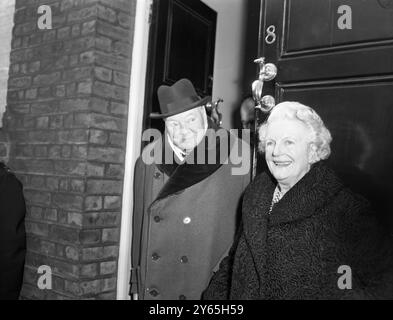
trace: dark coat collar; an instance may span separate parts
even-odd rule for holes
[[[165,158],[165,152],[171,152],[170,159],[174,159],[177,160],[172,163],[157,164],[158,169],[170,177],[157,196],[156,200],[162,199],[172,194],[179,193],[187,188],[196,184],[211,175],[220,168],[223,162],[220,158],[220,143],[224,143],[228,144],[227,152],[230,152],[231,148],[229,136],[229,132],[226,131],[226,136],[220,140],[220,137],[216,136],[216,145],[207,143],[213,136],[208,134],[211,133],[216,132],[219,128],[210,121],[209,122],[208,128],[213,129],[213,131],[208,130],[207,133],[202,141],[186,158],[183,163],[177,163],[178,160],[167,140],[167,134],[164,135],[163,151],[163,155],[162,159],[168,159],[168,157]],[[216,158],[213,164],[209,164],[208,159],[209,151],[211,152],[214,146],[216,149]],[[197,154],[199,157],[201,154],[205,154],[205,159],[204,164],[198,164]],[[201,148],[205,148],[204,153],[196,151]],[[229,158],[226,154],[224,159]]]
[[[317,212],[322,207],[335,195],[344,187],[339,178],[322,161],[313,165],[309,172],[295,185],[290,189],[278,203],[274,206],[272,211],[269,216],[269,210],[271,203],[273,193],[276,186],[276,181],[269,173],[263,173],[259,176],[255,186],[254,197],[259,194],[253,202],[255,210],[250,214],[256,217],[265,217],[269,219],[269,224],[272,225],[293,221],[311,216]]]

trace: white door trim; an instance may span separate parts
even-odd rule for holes
[[[117,300],[129,300],[129,284],[131,261],[132,217],[133,211],[133,199],[134,165],[140,153],[142,132],[143,112],[145,93],[145,86],[147,59],[149,32],[150,25],[149,20],[152,0],[137,0],[135,19],[135,26],[133,38],[133,46],[130,85],[128,119],[124,177],[121,220],[121,226],[119,252],[117,284]]]

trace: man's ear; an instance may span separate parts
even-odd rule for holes
[[[313,164],[319,161],[320,160],[317,151],[317,147],[314,143],[310,143],[309,145],[308,152],[308,160],[310,164]]]
[[[206,106],[202,106],[198,108],[200,109],[199,110],[201,114],[203,121],[204,126],[206,129],[207,125],[207,113],[205,107]]]

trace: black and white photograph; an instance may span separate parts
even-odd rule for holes
[[[0,0],[0,300],[123,300],[142,313],[141,319],[152,316],[159,319],[214,316],[228,318],[244,316],[254,300],[393,300],[393,0]]]

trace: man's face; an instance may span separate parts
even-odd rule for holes
[[[176,146],[185,151],[189,152],[195,148],[199,143],[202,139],[205,133],[206,121],[206,115],[204,107],[198,107],[170,117],[166,118],[165,121],[166,128],[172,141]]]

